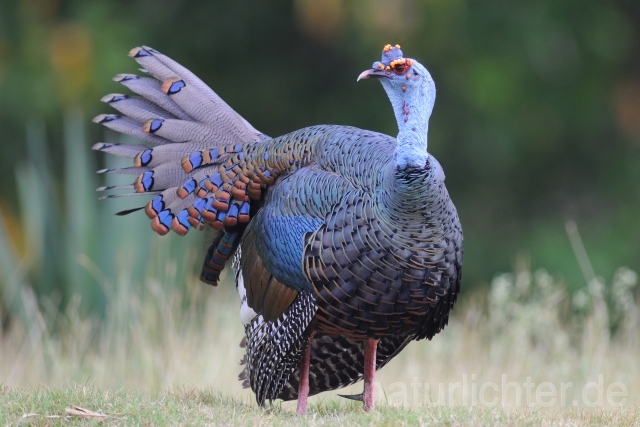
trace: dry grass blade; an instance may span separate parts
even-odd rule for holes
[[[36,413],[26,413],[22,415],[23,420],[25,418],[27,418],[37,416],[39,415]]]
[[[108,415],[99,413],[83,408],[77,406],[73,406],[70,408],[65,408],[65,413],[69,415],[81,417],[86,418],[105,418],[109,417]]]

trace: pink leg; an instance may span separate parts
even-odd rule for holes
[[[309,373],[310,359],[311,347],[315,331],[312,331],[309,342],[305,351],[302,357],[300,368],[300,375],[299,390],[297,404],[297,415],[307,415],[307,401],[309,393]]]
[[[364,354],[364,381],[363,404],[364,411],[375,410],[374,388],[376,365],[376,352],[378,340],[369,338],[365,343]]]

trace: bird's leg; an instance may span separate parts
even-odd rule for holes
[[[378,339],[370,338],[366,340],[364,347],[364,381],[363,404],[364,411],[375,410],[374,390],[376,365],[376,354]]]
[[[307,401],[309,393],[309,370],[311,349],[313,338],[316,331],[312,331],[310,335],[309,342],[301,360],[300,369],[300,375],[298,396],[297,403],[297,415],[307,415]]]

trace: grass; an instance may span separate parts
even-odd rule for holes
[[[0,425],[60,425],[93,423],[127,425],[277,425],[281,424],[324,425],[479,425],[640,425],[640,333],[640,304],[636,297],[637,273],[623,267],[606,280],[594,273],[574,225],[569,224],[568,233],[586,280],[579,292],[570,295],[568,284],[541,269],[533,271],[521,261],[513,273],[496,275],[489,290],[464,295],[446,329],[432,341],[412,343],[377,375],[378,410],[370,415],[331,392],[312,397],[310,416],[295,418],[295,402],[278,402],[268,411],[256,407],[251,391],[243,390],[237,378],[242,351],[238,344],[244,332],[238,317],[238,298],[228,278],[216,289],[200,284],[195,275],[203,250],[198,236],[158,238],[151,235],[144,215],[116,218],[111,213],[132,206],[131,200],[98,205],[92,189],[97,185],[90,159],[80,152],[86,149],[80,116],[68,115],[63,197],[56,197],[55,180],[47,165],[46,140],[38,123],[29,126],[30,161],[17,167],[21,212],[17,218],[4,209],[0,215]],[[107,416],[87,421],[72,414],[75,406]],[[361,392],[361,383],[339,391],[347,395]]]
[[[631,426],[640,424],[640,411],[637,406],[620,409],[574,409],[558,411],[541,411],[529,408],[507,411],[501,408],[461,406],[451,407],[430,406],[407,408],[384,405],[372,413],[364,413],[356,404],[319,403],[313,406],[308,416],[300,417],[276,407],[264,410],[235,398],[207,390],[185,390],[169,393],[146,393],[124,389],[112,391],[78,385],[72,385],[64,388],[39,388],[27,391],[22,389],[0,388],[0,406],[4,409],[0,421],[3,425],[86,425],[86,420],[100,421],[104,425],[259,425],[263,426],[280,425],[300,425],[304,426],[329,425],[361,426],[444,425],[606,425]],[[71,415],[76,407],[80,411],[89,409],[89,416]]]

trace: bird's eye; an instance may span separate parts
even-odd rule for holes
[[[392,61],[389,66],[397,75],[403,75],[407,73],[412,64],[412,62],[410,59],[400,58],[399,59]]]

